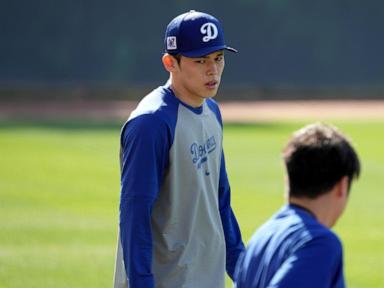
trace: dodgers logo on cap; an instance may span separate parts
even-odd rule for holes
[[[202,38],[202,40],[205,42],[207,42],[211,40],[216,38],[218,35],[218,30],[215,24],[210,22],[209,22],[202,25],[200,30],[202,34],[207,35]]]

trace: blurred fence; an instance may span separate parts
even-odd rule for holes
[[[137,99],[153,88],[164,83],[167,77],[160,60],[163,49],[163,36],[166,25],[174,16],[191,9],[205,11],[218,17],[223,24],[228,44],[237,48],[241,52],[236,55],[227,55],[226,67],[221,92],[222,99],[278,99],[337,98],[384,98],[384,39],[382,35],[382,21],[384,14],[384,2],[376,0],[364,1],[355,0],[341,1],[328,0],[318,1],[297,0],[261,1],[239,0],[152,1],[100,0],[66,1],[23,0],[9,1],[0,2],[0,99],[53,99],[58,98]]]

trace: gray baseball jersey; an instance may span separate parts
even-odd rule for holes
[[[122,147],[121,160],[122,167],[120,217],[120,226],[115,276],[115,287],[127,287],[127,281],[134,287],[159,287],[175,288],[186,287],[201,288],[224,287],[224,277],[226,266],[231,277],[240,252],[244,249],[237,222],[230,206],[230,189],[227,177],[222,147],[222,125],[220,113],[217,104],[208,98],[200,108],[193,108],[179,101],[174,95],[170,87],[166,85],[155,90],[142,100],[123,128],[121,142]]]

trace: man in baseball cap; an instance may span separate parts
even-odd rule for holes
[[[165,35],[165,52],[162,58],[163,65],[170,75],[169,81],[144,97],[122,128],[121,137],[121,172],[120,225],[115,277],[115,287],[165,287],[174,288],[178,287],[223,288],[225,271],[232,278],[238,257],[244,248],[238,224],[230,204],[230,188],[227,175],[222,144],[222,120],[218,104],[211,98],[216,95],[224,68],[224,50],[237,51],[225,44],[222,28],[218,20],[209,14],[194,11],[190,11],[174,18],[168,25]]]

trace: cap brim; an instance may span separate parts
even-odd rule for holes
[[[234,53],[238,53],[238,50],[234,48],[228,46],[227,45],[225,49]]]
[[[227,50],[231,52],[235,53],[239,52],[236,49],[225,45],[226,46],[218,46],[208,47],[201,49],[192,51],[180,52],[180,54],[186,57],[194,58],[201,57],[205,56],[220,50]]]

